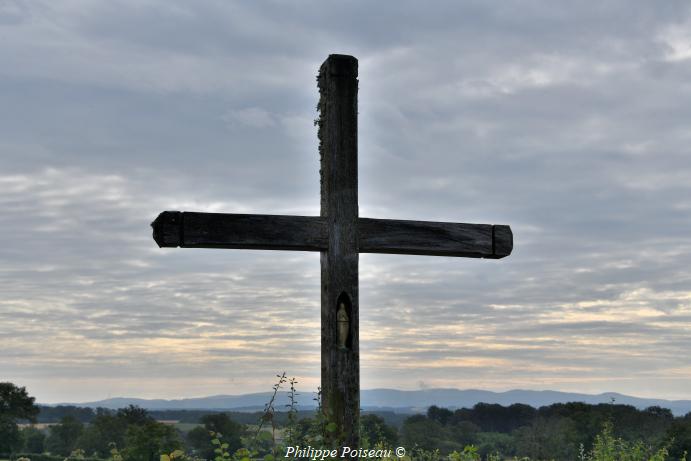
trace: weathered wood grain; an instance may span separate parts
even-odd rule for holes
[[[511,232],[509,226],[495,226],[487,224],[476,224],[418,221],[360,218],[358,222],[359,242],[359,252],[364,253],[378,253],[468,257],[499,259],[511,253],[512,245]]]
[[[357,120],[358,62],[353,56],[330,55],[322,65],[318,77],[318,85],[320,94],[318,127],[321,185],[321,215],[327,222],[328,250],[321,253],[321,323],[322,327],[321,368],[322,408],[328,421],[336,423],[336,430],[330,434],[329,443],[334,446],[359,446],[360,381],[359,352],[358,239]],[[338,307],[339,299],[345,299],[349,324],[349,336],[346,342],[347,347],[339,347]]]
[[[152,223],[154,238],[160,247],[208,248],[283,250],[322,251],[328,249],[328,239],[325,219],[318,217],[208,213],[165,211]]]
[[[160,247],[249,249],[275,250],[327,251],[329,247],[329,232],[326,217],[208,213],[165,211],[152,223],[154,238]],[[509,226],[497,225],[359,218],[357,219],[358,249],[360,253],[382,253],[487,258],[496,259],[508,256],[512,250],[512,233]]]

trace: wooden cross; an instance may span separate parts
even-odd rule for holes
[[[358,216],[357,149],[357,120],[358,62],[353,56],[330,55],[320,68],[318,78],[320,96],[318,130],[321,171],[321,212],[319,217],[163,211],[152,224],[154,240],[161,247],[283,250],[319,251],[321,263],[321,373],[322,407],[326,420],[335,423],[336,430],[331,432],[332,445],[358,447],[360,414],[358,264],[359,253],[383,253],[467,257],[496,259],[508,256],[512,251],[513,239],[510,227],[503,225],[471,224],[362,218]]]

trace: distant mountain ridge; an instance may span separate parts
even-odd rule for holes
[[[505,406],[517,403],[522,403],[535,407],[568,402],[582,402],[592,404],[607,403],[626,404],[642,409],[652,406],[658,406],[669,409],[678,417],[691,411],[691,400],[673,400],[641,398],[610,392],[596,395],[555,391],[512,390],[504,392],[497,392],[481,390],[437,389],[429,389],[409,391],[388,389],[361,390],[361,407],[366,410],[387,410],[403,413],[423,412],[432,405],[454,409],[473,406],[478,403],[497,403]],[[94,408],[99,407],[114,409],[135,405],[151,410],[224,410],[249,411],[262,410],[271,397],[272,392],[264,392],[238,395],[220,395],[205,397],[168,400],[162,399],[147,399],[118,397],[92,402],[55,404],[49,406],[64,405],[71,405]],[[308,409],[316,407],[313,392],[299,392],[297,399],[299,408]],[[285,408],[289,401],[287,392],[279,392],[274,406],[279,411]]]

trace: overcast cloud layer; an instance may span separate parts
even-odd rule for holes
[[[691,16],[688,2],[418,2],[304,2],[0,0],[0,293],[0,379],[23,385],[42,402],[93,400],[118,395],[168,398],[270,390],[274,374],[285,370],[310,391],[319,383],[319,256],[311,253],[157,249],[148,224],[162,209],[312,215],[320,213],[316,118],[316,69],[329,53],[354,54],[360,61],[360,215],[370,217],[510,224],[515,234],[515,253],[503,260],[377,255],[360,257],[362,387],[421,388],[548,389],[587,392],[613,391],[651,397],[691,399]]]

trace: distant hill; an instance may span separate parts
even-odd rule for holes
[[[558,403],[578,401],[591,404],[608,403],[627,404],[642,409],[652,406],[658,406],[670,409],[676,415],[684,415],[691,411],[691,400],[670,400],[639,398],[616,393],[606,393],[594,395],[553,391],[512,390],[504,392],[496,392],[480,390],[434,389],[407,391],[388,389],[361,390],[361,407],[366,410],[386,410],[401,413],[410,413],[423,412],[432,405],[454,409],[465,407],[469,408],[480,402],[501,404],[505,406],[516,403],[522,403],[537,407]],[[61,404],[95,408],[100,407],[114,409],[135,405],[151,410],[185,409],[190,410],[222,410],[251,411],[262,410],[272,393],[266,392],[238,395],[220,395],[197,398],[189,398],[172,400],[127,398],[112,398],[94,402]],[[314,393],[301,391],[298,400],[299,409],[315,408]],[[276,410],[283,410],[288,402],[287,392],[280,392],[275,403]]]

